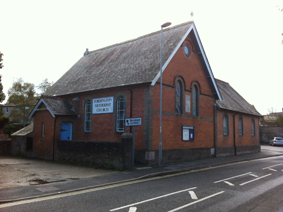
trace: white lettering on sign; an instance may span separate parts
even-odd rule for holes
[[[114,97],[106,97],[102,98],[99,98],[93,99],[93,114],[98,114],[109,113],[113,113],[113,107],[114,101]]]
[[[128,118],[130,119],[125,119],[125,126],[138,126],[142,125],[142,118]]]

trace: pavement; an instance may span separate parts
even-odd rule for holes
[[[135,166],[135,171],[118,171],[98,169],[59,163],[51,161],[46,161],[34,159],[20,158],[16,157],[0,156],[0,204],[17,201],[71,192],[94,188],[103,186],[110,185],[147,178],[177,173],[208,168],[214,168],[218,166],[253,160],[270,157],[283,156],[283,147],[272,147],[261,145],[261,152],[232,156],[206,159],[182,162],[178,162],[170,164],[163,164],[162,167],[149,167]]]

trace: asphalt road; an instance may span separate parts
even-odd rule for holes
[[[251,211],[255,212],[264,211],[283,211],[283,156],[269,158],[243,162],[231,165],[226,165],[181,173],[139,180],[112,185],[80,191],[72,192],[60,195],[46,197],[11,203],[4,204],[0,205],[0,211],[11,211],[15,212],[20,211],[38,211],[42,212],[47,211],[120,211],[125,212],[158,211],[199,211]]]

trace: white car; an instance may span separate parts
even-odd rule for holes
[[[270,145],[275,146],[273,145],[278,145],[283,146],[283,138],[281,137],[274,137],[274,139],[270,141]]]

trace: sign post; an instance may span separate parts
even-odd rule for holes
[[[125,119],[125,126],[132,126],[133,128],[133,139],[132,154],[132,170],[134,170],[134,159],[135,143],[135,126],[138,126],[142,125],[142,118],[128,118],[130,119]]]

